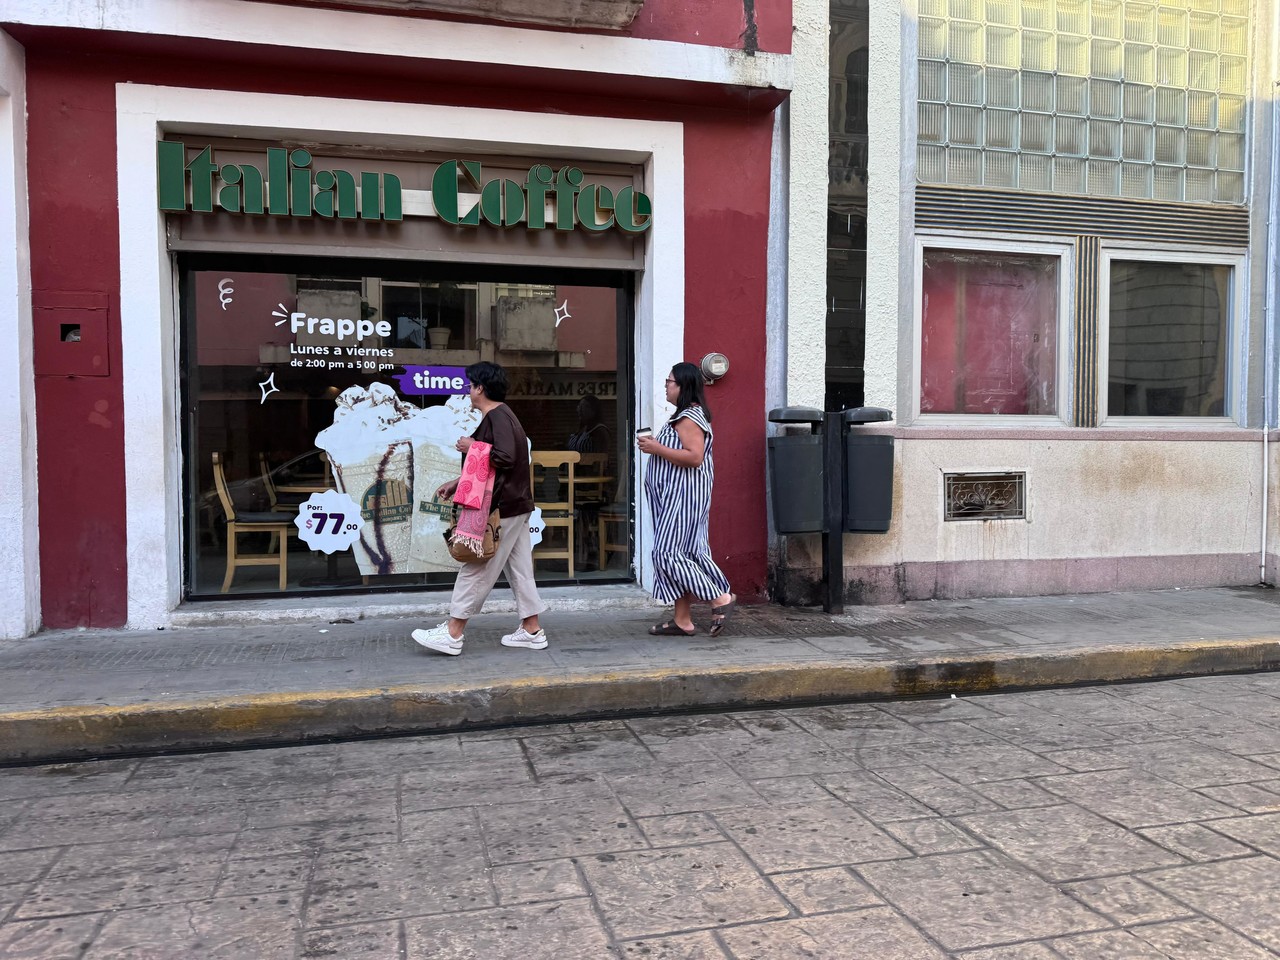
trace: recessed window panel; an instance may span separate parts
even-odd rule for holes
[[[1129,2],[1125,7],[1125,39],[1138,42],[1151,43],[1155,41],[1156,27],[1156,4],[1150,3]]]
[[[1220,172],[1229,171],[1243,171],[1245,162],[1245,139],[1243,135],[1222,133],[1217,135],[1217,164]]]
[[[1017,173],[1017,155],[1012,152],[1004,152],[992,150],[988,150],[983,153],[984,163],[984,174],[983,181],[984,185],[1011,188],[1018,186]]]
[[[1119,196],[1121,167],[1119,162],[1090,159],[1087,163],[1088,191],[1092,196]]]
[[[1020,122],[1021,130],[1020,144],[1023,151],[1048,154],[1053,152],[1054,146],[1054,119],[1051,115],[1045,114],[1022,113]]]
[[[1056,413],[1058,285],[1059,257],[952,250],[929,250],[924,254],[922,297],[921,413],[1050,415]]]
[[[1234,203],[1242,203],[1244,196],[1244,181],[1243,174],[1231,172],[1219,171],[1215,176],[1216,188],[1216,199],[1221,202]]]
[[[1125,123],[1123,127],[1123,155],[1126,160],[1138,162],[1150,163],[1153,158],[1154,130],[1151,126],[1144,124],[1137,124]]]
[[[1112,260],[1110,265],[1108,335],[1107,408],[1108,416],[1175,417],[1224,416],[1232,276],[1232,268],[1226,265]]]
[[[988,147],[995,147],[1005,149],[1015,149],[1018,145],[1019,115],[1014,111],[988,110],[986,114],[986,143]]]
[[[1123,115],[1126,120],[1150,123],[1154,121],[1154,90],[1151,86],[1125,83],[1123,94]]]
[[[1139,163],[1123,163],[1122,168],[1122,183],[1121,192],[1126,196],[1139,195],[1147,196],[1152,194],[1152,184],[1153,170],[1151,164]]]
[[[1185,199],[1194,202],[1212,202],[1215,197],[1215,174],[1213,170],[1193,167],[1188,167],[1185,174]]]
[[[1018,158],[1019,175],[1018,180],[1018,185],[1021,189],[1046,192],[1052,189],[1051,158],[1041,155],[1037,155],[1024,152]]]
[[[1091,23],[1093,36],[1120,39],[1124,36],[1124,22],[1123,5],[1120,0],[1093,0],[1091,12]]]
[[[1056,4],[1057,16],[1057,27],[1060,32],[1069,34],[1088,35],[1089,31],[1089,5],[1088,0],[1057,0]]]
[[[1187,163],[1193,166],[1213,168],[1216,164],[1216,135],[1207,131],[1192,130],[1187,133]]]
[[[1056,79],[1056,108],[1058,113],[1075,116],[1087,116],[1089,109],[1089,93],[1088,80],[1082,77],[1059,75]]]
[[[988,107],[997,108],[1017,109],[1020,104],[1019,74],[1017,70],[1009,70],[993,67],[987,71],[986,82],[986,102]]]
[[[1022,26],[1029,28],[1053,31],[1056,28],[1055,7],[1055,0],[1022,0],[1021,9]]]

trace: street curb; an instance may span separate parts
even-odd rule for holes
[[[731,665],[688,673],[675,670],[616,671],[565,677],[540,676],[462,688],[440,684],[253,695],[183,702],[72,706],[0,714],[0,763],[25,763],[392,735],[420,734],[556,721],[576,721],[630,715],[803,705],[807,703],[995,693],[1001,691],[1280,669],[1280,637],[1175,644],[1169,647],[1108,646],[1044,653],[1002,653],[986,657],[949,657]]]

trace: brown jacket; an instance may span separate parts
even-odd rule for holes
[[[493,503],[502,518],[516,517],[533,512],[534,504],[530,482],[529,443],[523,428],[514,414],[506,404],[500,404],[487,414],[472,435],[473,439],[491,444],[490,459],[495,471]]]

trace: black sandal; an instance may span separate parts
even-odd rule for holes
[[[709,636],[714,637],[718,636],[724,629],[728,616],[736,608],[736,595],[731,594],[731,600],[727,603],[717,607],[713,605],[711,609],[712,617],[712,623],[709,629]]]
[[[672,621],[668,621],[650,627],[648,631],[650,635],[659,636],[685,636],[687,637],[696,635],[697,631],[696,627],[686,631]]]

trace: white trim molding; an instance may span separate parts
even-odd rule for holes
[[[0,9],[0,23],[108,31],[161,38],[184,38],[400,58],[418,62],[431,61],[560,70],[586,74],[623,76],[764,89],[791,90],[792,81],[791,55],[761,52],[750,55],[739,49],[686,43],[416,18],[387,14],[351,12],[239,0],[23,0]]]
[[[869,2],[868,130],[873,132],[868,143],[868,180],[864,387],[864,404],[892,409],[897,417],[902,417],[900,353],[908,348],[900,340],[909,328],[903,324],[905,255],[910,252],[907,230],[911,224],[915,150],[914,141],[915,100],[905,100],[904,85],[913,82],[915,58],[904,51],[904,32],[914,27],[914,2]]]
[[[827,220],[829,177],[829,83],[830,8],[827,0],[793,0],[793,55],[799,65],[796,87],[786,106],[786,167],[784,171],[788,208],[780,244],[786,251],[786,308],[783,335],[770,343],[770,351],[779,354],[777,364],[784,377],[779,405],[823,407],[825,401],[827,348]]]
[[[17,638],[33,634],[40,626],[39,556],[33,334],[26,156],[25,62],[22,47],[0,30],[0,345],[0,448],[6,452],[0,459],[0,542],[6,546],[0,554],[0,638]]]
[[[155,141],[168,130],[261,140],[303,138],[336,145],[384,145],[410,151],[471,151],[604,159],[644,165],[645,190],[656,201],[644,271],[638,275],[635,301],[637,422],[656,423],[662,414],[662,379],[683,354],[685,289],[684,134],[681,123],[208,90],[122,84],[116,87],[123,390],[125,407],[125,452],[129,627],[167,627],[182,597],[183,553],[182,455],[178,372],[177,287],[174,264],[166,245],[164,218],[157,208]],[[636,566],[641,585],[650,586],[651,521],[641,499],[637,522]],[[634,488],[641,489],[638,465]],[[285,596],[281,605],[297,604]]]

